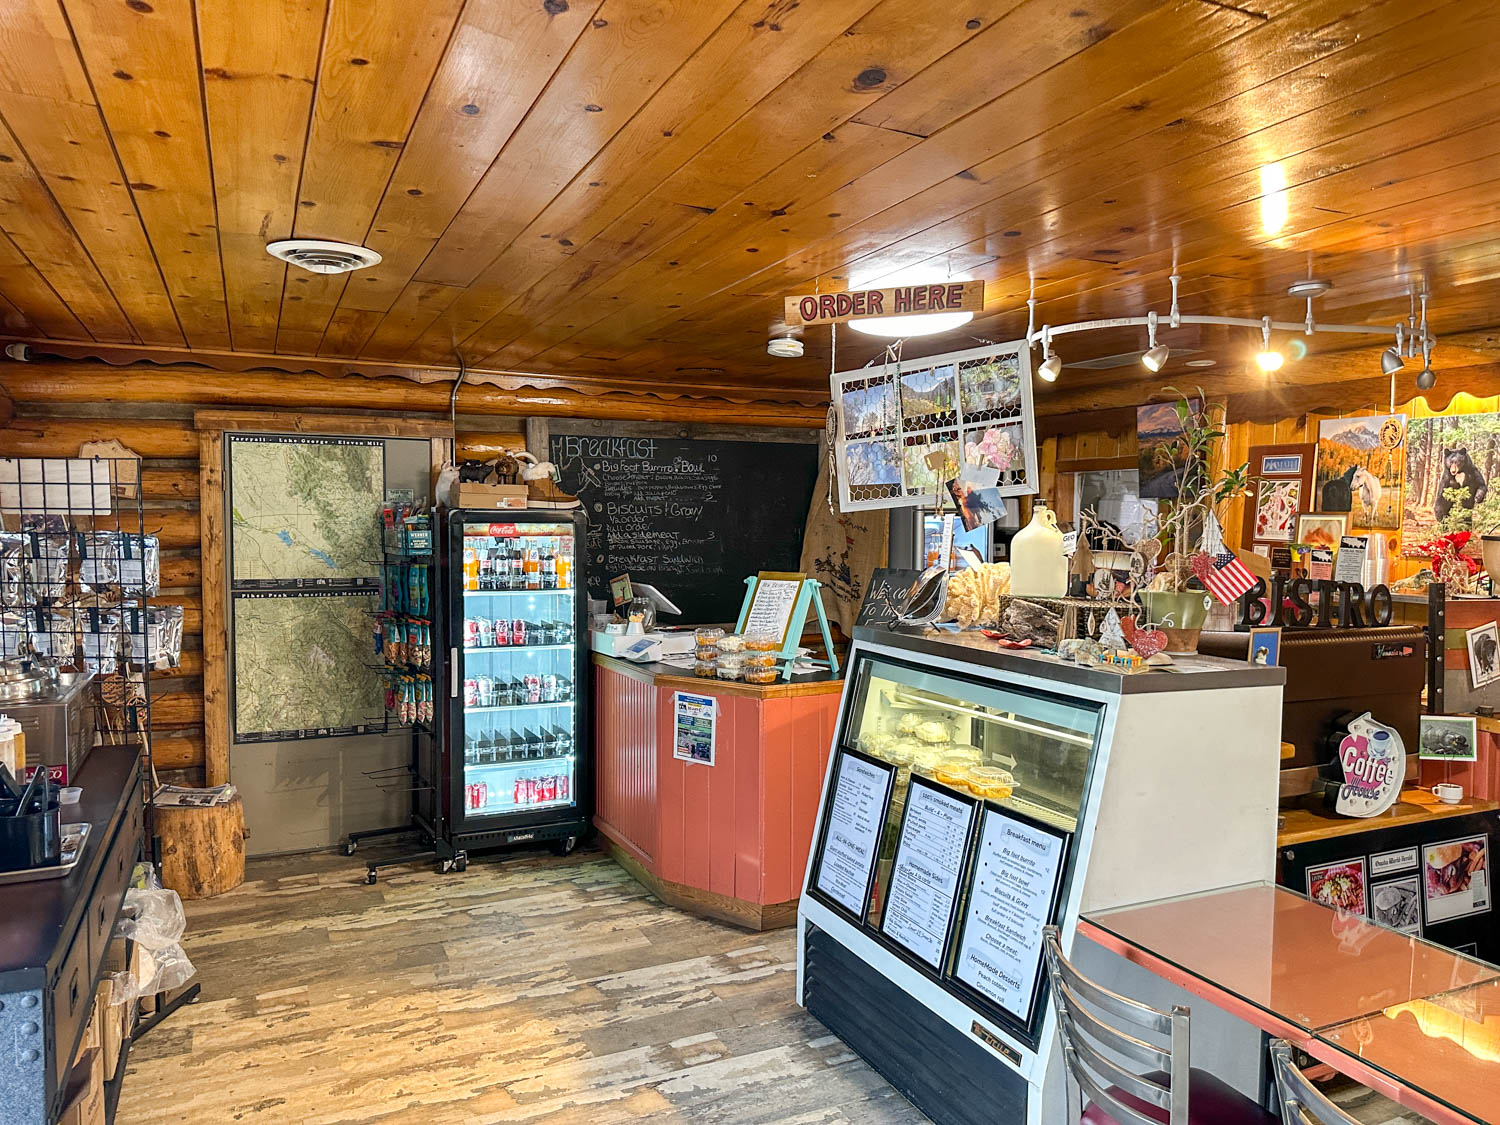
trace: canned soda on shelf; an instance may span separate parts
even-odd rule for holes
[[[563,775],[558,778],[558,786],[557,797],[561,800],[568,800],[570,791],[570,781],[568,775]]]
[[[464,640],[463,642],[465,647],[476,647],[479,643],[479,623],[477,619],[471,618],[466,618],[464,624]]]
[[[479,675],[476,679],[477,694],[479,699],[479,705],[488,707],[495,705],[495,683],[492,677]]]
[[[524,645],[528,643],[528,623],[522,619],[514,619],[511,623],[511,643],[514,645]]]
[[[467,678],[464,682],[464,706],[471,707],[479,706],[479,686],[476,678]]]
[[[526,696],[526,702],[534,704],[542,702],[542,681],[540,676],[533,674],[529,674],[524,677]]]
[[[488,804],[488,791],[487,783],[483,782],[479,782],[476,786],[476,808],[482,808]]]
[[[549,703],[554,703],[558,701],[558,676],[549,673],[541,676],[541,689],[540,702]]]
[[[518,805],[526,803],[525,798],[525,789],[526,783],[524,778],[517,778],[514,783],[513,790],[513,802]]]
[[[492,619],[480,617],[477,621],[478,629],[478,638],[477,643],[479,647],[489,648],[495,646],[496,623]]]

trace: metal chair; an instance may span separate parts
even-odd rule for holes
[[[1067,1074],[1068,1122],[1096,1125],[1278,1125],[1275,1117],[1212,1075],[1189,1067],[1189,1008],[1177,1005],[1165,1012],[1113,992],[1083,976],[1063,955],[1059,928],[1050,925],[1042,930],[1050,984],[1050,1000],[1055,1010]],[[1121,1064],[1120,1057],[1144,1065],[1148,1073],[1138,1074]]]
[[[1271,1041],[1270,1054],[1284,1125],[1358,1125],[1357,1120],[1340,1109],[1317,1088],[1294,1064],[1292,1047],[1282,1039]]]

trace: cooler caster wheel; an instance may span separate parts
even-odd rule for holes
[[[551,846],[551,849],[555,855],[562,857],[570,855],[575,849],[577,845],[577,836],[571,836],[563,840],[554,841]]]
[[[454,870],[461,873],[466,871],[467,867],[467,855],[464,853],[459,853],[455,858],[453,862]]]
[[[358,844],[354,841],[346,841],[342,846],[342,853],[346,858],[354,855]]]
[[[368,870],[365,881],[367,885],[375,885],[377,882],[377,874],[375,870]]]

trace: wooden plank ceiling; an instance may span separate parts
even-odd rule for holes
[[[829,331],[809,330],[804,360],[770,359],[763,349],[786,292],[850,288],[917,266],[989,282],[987,312],[960,332],[908,343],[907,355],[1020,336],[1029,295],[1049,322],[1164,310],[1173,265],[1182,273],[1184,312],[1301,318],[1284,287],[1310,272],[1336,282],[1318,309],[1323,319],[1394,324],[1413,286],[1430,289],[1435,330],[1465,336],[1467,363],[1494,343],[1480,331],[1500,322],[1500,76],[1500,4],[1475,0],[1075,0],[816,0],[6,0],[0,8],[0,323],[13,338],[184,351],[446,366],[457,349],[475,367],[760,392],[827,387]],[[275,262],[263,245],[288,236],[363,242],[385,256],[374,269],[324,278]],[[1248,332],[1181,330],[1164,338],[1238,372],[1251,342]],[[1137,332],[1067,340],[1066,359],[1142,348]],[[1267,228],[1262,169],[1275,165],[1284,179],[1285,224]],[[1136,369],[1067,372],[1063,384],[1094,388],[1140,377]],[[842,331],[840,367],[878,355],[880,343]],[[1348,337],[1310,341],[1312,348],[1349,347]]]

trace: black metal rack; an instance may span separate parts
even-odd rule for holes
[[[435,553],[387,549],[383,559],[381,608],[375,616],[382,640],[381,653],[386,659],[380,666],[387,676],[386,721],[410,729],[410,757],[405,765],[364,772],[374,785],[388,793],[410,793],[409,821],[405,824],[349,833],[343,846],[344,855],[352,856],[362,841],[417,833],[423,849],[366,862],[366,883],[376,884],[379,869],[431,860],[439,873],[466,870],[467,854],[450,843],[438,781],[441,713],[436,654],[441,635]],[[410,596],[414,569],[422,571],[420,587],[427,591],[426,605],[414,608]],[[425,640],[409,640],[412,629],[425,630]],[[403,697],[405,688],[416,688],[417,700]],[[403,633],[400,649],[392,649],[392,637]]]

